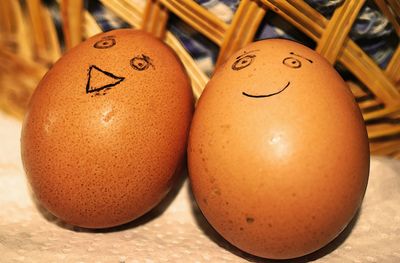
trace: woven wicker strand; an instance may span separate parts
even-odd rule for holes
[[[199,68],[193,59],[182,46],[179,41],[168,29],[169,17],[173,14],[220,47],[216,66],[221,64],[236,51],[252,41],[261,22],[267,12],[274,12],[283,18],[316,42],[316,51],[323,55],[332,65],[339,63],[348,69],[362,84],[351,81],[347,82],[363,113],[371,143],[371,152],[399,158],[400,154],[400,44],[396,49],[387,67],[382,70],[349,36],[350,29],[366,0],[347,0],[335,10],[331,18],[327,19],[305,2],[298,0],[242,0],[230,24],[226,23],[192,0],[148,0],[142,5],[136,5],[127,0],[99,0],[105,7],[134,28],[140,28],[162,39],[175,50],[185,66],[191,78],[193,90],[196,98],[200,96],[208,78]],[[0,107],[14,115],[22,117],[30,94],[50,65],[61,56],[62,51],[49,10],[42,5],[40,0],[32,0],[20,1],[6,0],[0,2],[0,94]],[[84,9],[83,0],[59,0],[65,44],[65,51],[87,38],[102,31],[92,15]],[[398,37],[400,34],[400,3],[396,0],[375,0],[376,5],[391,23]]]

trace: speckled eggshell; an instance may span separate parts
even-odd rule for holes
[[[257,256],[276,259],[294,258],[316,251],[331,241],[348,225],[361,203],[366,189],[369,172],[369,148],[366,130],[360,110],[345,83],[331,65],[313,50],[292,41],[273,39],[253,43],[234,54],[212,77],[200,99],[193,120],[189,138],[188,157],[190,178],[194,195],[202,212],[211,224],[221,235],[238,248]]]
[[[70,224],[90,228],[103,228],[123,224],[139,217],[155,206],[168,192],[174,180],[174,175],[185,155],[187,138],[193,110],[193,97],[188,77],[178,58],[172,50],[159,40],[144,32],[131,29],[121,29],[96,35],[67,52],[51,69],[42,80],[33,94],[23,126],[21,141],[23,164],[31,187],[38,201],[53,214]]]

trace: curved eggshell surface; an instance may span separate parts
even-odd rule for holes
[[[367,185],[369,170],[369,149],[366,129],[359,109],[345,83],[331,65],[313,50],[292,41],[273,39],[253,43],[234,54],[226,63],[217,70],[200,98],[194,117],[189,138],[188,156],[190,177],[194,195],[202,212],[214,228],[232,244],[249,253],[266,258],[282,259],[298,257],[313,252],[333,240],[348,224],[361,204]]]
[[[175,172],[180,166],[186,150],[186,141],[193,110],[193,97],[188,77],[182,65],[173,51],[159,40],[144,32],[130,29],[112,31],[94,36],[68,52],[53,66],[40,83],[34,93],[24,122],[21,139],[23,164],[32,189],[40,203],[56,216],[71,224],[91,228],[105,228],[126,223],[144,214],[157,204],[168,192],[174,179]]]

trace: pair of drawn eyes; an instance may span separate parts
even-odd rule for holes
[[[251,64],[256,56],[254,55],[247,55],[241,57],[234,62],[232,66],[232,69],[236,70],[240,70],[244,68],[245,68]],[[283,59],[282,63],[288,67],[296,69],[301,67],[301,61],[293,57],[287,57]]]
[[[151,62],[151,58],[143,54],[141,56],[137,56],[131,59],[130,61],[130,65],[136,70],[141,71],[146,70],[150,66],[154,67]],[[116,42],[115,38],[111,37],[105,37],[95,43],[93,47],[99,49],[107,49],[113,47],[116,43]]]

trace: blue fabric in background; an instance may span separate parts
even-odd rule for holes
[[[387,18],[382,15],[372,1],[367,1],[367,4],[362,9],[354,24],[350,33],[350,37],[370,56],[379,64],[381,68],[385,68],[390,60],[398,44],[399,40],[392,26],[389,22]]]
[[[398,44],[399,40],[387,18],[383,16],[372,0],[367,0],[357,18],[350,32],[350,36],[380,67],[385,68],[390,60]],[[177,37],[195,60],[199,67],[208,75],[212,73],[219,50],[218,46],[194,30],[175,16],[171,16],[168,29]],[[315,43],[301,32],[274,12],[267,12],[267,13],[255,37],[256,40],[271,38],[285,38],[295,40],[315,49]],[[127,23],[121,20],[110,11],[105,8],[98,0],[86,0],[86,7],[95,18],[97,22],[104,32],[117,28],[130,27]],[[240,0],[195,0],[196,2],[227,23],[230,23],[234,14],[239,4]],[[310,6],[317,10],[327,18],[331,17],[335,9],[342,4],[345,0],[305,0]],[[56,6],[55,1],[48,0],[44,1],[49,5]],[[60,23],[59,17],[54,19]],[[53,12],[53,14],[59,14],[59,12]]]
[[[385,68],[390,60],[398,44],[399,40],[387,18],[383,15],[375,5],[372,0],[367,0],[357,18],[350,32],[350,36],[380,67]],[[298,41],[312,48],[315,48],[315,43],[293,26],[278,15],[272,12],[268,12],[259,29],[256,36],[256,40],[271,38],[285,38]],[[337,7],[343,4],[344,0],[305,0],[309,5],[326,17],[330,18]],[[195,0],[200,4],[218,16],[219,10],[224,10],[223,6],[227,7],[233,11],[232,15],[237,7],[240,1],[236,0]],[[210,53],[208,56],[212,58],[217,57]],[[203,69],[208,73],[213,69]],[[188,42],[183,41],[184,44]],[[188,49],[191,54],[191,50]]]
[[[320,13],[326,17],[328,18],[331,17],[332,14],[336,7],[340,6],[344,1],[345,0],[305,0],[308,4],[314,8]]]
[[[201,5],[207,9],[210,9],[221,4],[226,6],[230,8],[232,11],[236,11],[240,1],[236,0],[195,0],[197,3]]]
[[[104,7],[98,0],[92,1],[94,0],[88,0],[86,1],[85,2],[85,6],[88,11],[95,17],[96,21],[102,30],[103,31],[109,31],[118,28],[128,28],[131,26],[124,21],[116,16],[111,12],[104,8]]]

